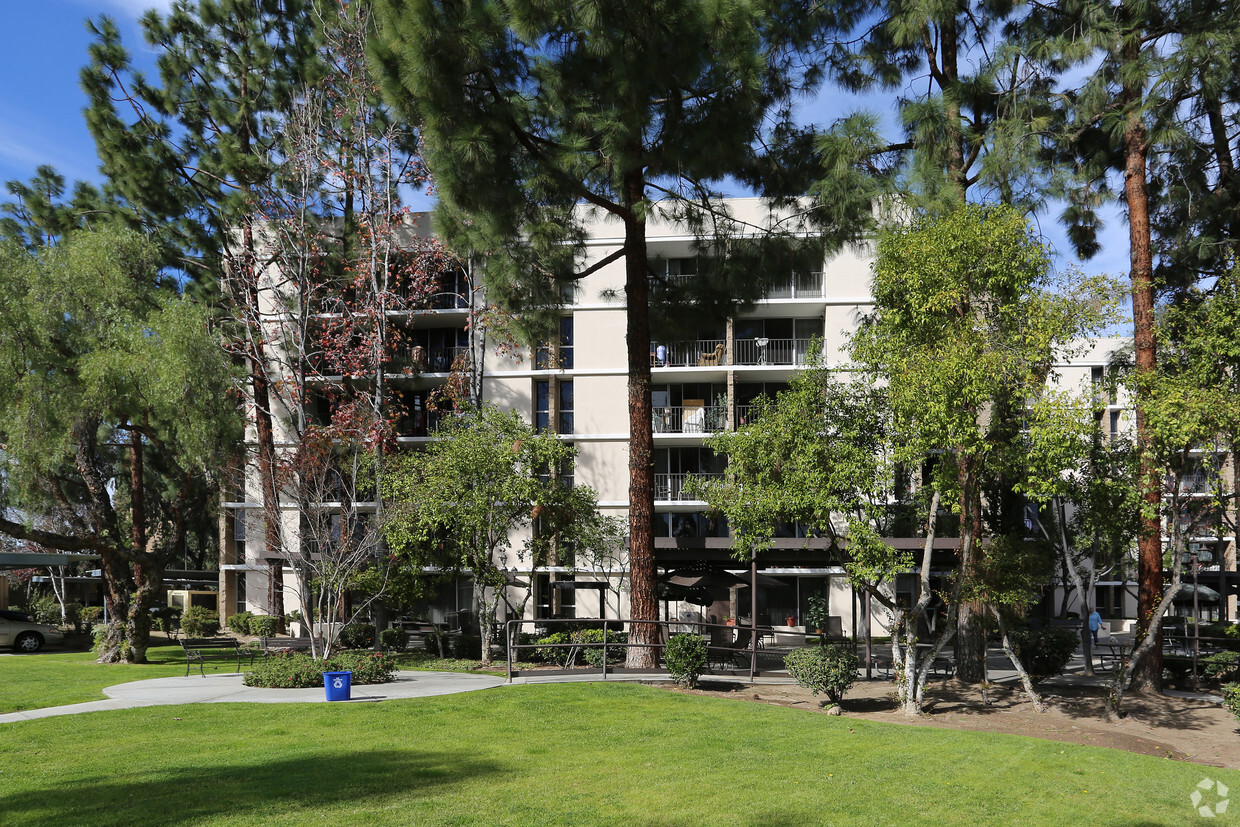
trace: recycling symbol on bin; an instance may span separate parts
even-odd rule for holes
[[[339,689],[343,688],[344,684],[343,678],[339,677],[336,677],[332,679],[333,688]]]

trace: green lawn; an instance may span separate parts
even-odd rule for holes
[[[1199,823],[1188,797],[1202,777],[1215,778],[1240,792],[1240,773],[1119,752],[1009,736],[876,724],[779,707],[675,694],[637,685],[600,683],[521,686],[435,698],[348,705],[203,705],[123,710],[0,725],[0,825],[264,824],[755,824],[1064,824],[1114,825]]]
[[[95,656],[89,652],[48,650],[34,655],[18,655],[0,658],[0,713],[103,700],[102,688],[130,681],[185,674],[185,658],[181,647],[158,645],[148,649],[148,665],[102,665],[95,662]],[[235,660],[230,664],[221,659],[206,665],[219,671],[235,671]]]
[[[47,707],[103,700],[102,688],[135,680],[185,675],[186,667],[184,652],[179,645],[162,645],[164,638],[158,637],[158,644],[147,650],[149,663],[141,665],[100,665],[90,652],[50,650],[34,655],[19,655],[0,659],[0,714]],[[478,670],[476,661],[434,659],[422,652],[411,652],[398,656],[399,669],[419,670],[470,671],[496,675],[505,675],[503,669]],[[207,672],[235,672],[237,662],[220,655],[208,659],[204,666]],[[243,660],[243,669],[248,668],[248,660]],[[198,675],[196,664],[191,674]]]

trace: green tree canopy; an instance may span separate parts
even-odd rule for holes
[[[0,421],[4,422],[0,502],[4,507],[0,531],[53,548],[98,553],[102,560],[111,625],[101,659],[143,662],[150,622],[149,607],[160,598],[163,566],[183,551],[191,515],[213,501],[221,465],[241,436],[233,375],[204,309],[170,290],[158,275],[156,251],[141,237],[121,231],[75,233],[58,245],[30,251],[11,241],[0,245],[0,360],[10,377],[0,388]]]

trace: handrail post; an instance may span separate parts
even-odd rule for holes
[[[508,620],[505,625],[506,637],[506,661],[507,681],[510,683],[512,679],[512,666],[513,660],[512,637],[512,626],[513,620]]]
[[[602,672],[604,680],[607,680],[608,670],[608,625],[605,618],[603,621],[603,634],[602,657]]]

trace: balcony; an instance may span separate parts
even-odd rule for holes
[[[651,354],[651,364],[652,368],[671,367],[714,367],[727,365],[726,350],[726,342],[722,338],[669,344],[658,344]]]
[[[685,487],[686,480],[692,476],[707,479],[723,478],[723,473],[705,473],[689,474],[683,473],[669,474],[657,473],[654,475],[655,501],[672,501],[689,502],[698,501],[698,498],[686,492]]]
[[[417,373],[448,373],[461,359],[461,364],[468,364],[469,348],[465,346],[427,348],[420,345],[399,349],[392,363],[397,366],[407,366]]]
[[[733,359],[735,365],[754,365],[802,366],[806,365],[811,343],[811,339],[778,339],[762,337],[763,338],[737,339],[734,343]]]
[[[652,427],[654,433],[695,434],[717,433],[726,429],[727,419],[727,408],[723,406],[662,406],[652,408]]]
[[[784,282],[771,285],[765,293],[765,299],[820,299],[824,297],[823,276],[823,271],[811,271],[793,274]]]

